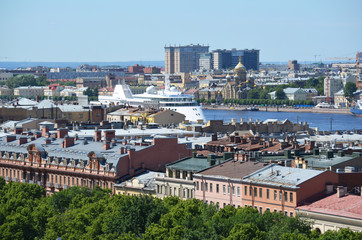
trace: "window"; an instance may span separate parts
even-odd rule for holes
[[[169,195],[172,196],[172,187],[169,187]]]
[[[263,213],[263,208],[261,207],[259,207],[259,213]]]
[[[213,184],[211,182],[209,188],[210,186],[210,189],[209,189],[211,193],[213,189],[212,188],[213,188]]]
[[[259,197],[262,197],[262,188],[259,188]]]
[[[257,189],[258,191],[257,187],[254,187],[254,196],[257,197]]]
[[[230,195],[230,186],[228,186],[228,195]]]
[[[282,198],[282,191],[279,191],[279,199],[281,202]]]
[[[290,192],[290,198],[289,196],[290,202],[293,202],[293,194],[294,193]]]
[[[199,182],[197,180],[196,185],[196,189],[199,190]]]
[[[225,196],[226,192],[226,187],[227,186],[223,185],[223,193]]]
[[[286,192],[284,192],[284,201],[288,201],[288,193]]]
[[[277,192],[278,191],[274,190],[274,200],[277,200]]]
[[[286,211],[284,212],[285,216],[288,216],[288,212]]]
[[[270,208],[266,208],[266,211],[270,211]]]
[[[277,213],[277,211],[278,210],[274,209],[274,213]]]
[[[240,187],[237,187],[237,196],[240,197]]]
[[[223,203],[223,207],[227,206],[226,205],[226,203]]]
[[[249,190],[249,195],[252,196],[252,187],[250,185]]]
[[[208,183],[205,183],[205,191],[208,191]]]
[[[247,196],[247,186],[245,186],[244,189],[244,195]]]
[[[235,196],[235,188],[236,187],[232,186],[232,195]]]
[[[219,193],[219,184],[216,184],[216,192]]]
[[[293,212],[290,212],[290,217],[293,217]]]

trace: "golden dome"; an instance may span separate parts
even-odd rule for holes
[[[239,70],[246,70],[245,66],[241,63],[241,57],[239,57],[239,62],[234,69],[234,70],[238,71],[237,70],[241,71]]]

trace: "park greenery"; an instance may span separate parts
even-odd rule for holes
[[[99,90],[98,92],[99,88],[97,87],[93,88],[88,88],[82,93],[85,95],[87,95],[90,101],[96,101],[98,100]]]
[[[352,82],[348,82],[348,84],[347,82],[344,88],[344,95],[347,100],[349,103],[350,104],[352,103],[354,96],[354,94],[353,93],[357,91],[357,89],[356,84]]]
[[[46,77],[42,76],[38,76],[36,77],[33,75],[29,75],[18,75],[14,77],[9,78],[5,83],[6,86],[11,89],[23,86],[44,86],[48,85],[48,82],[46,81]]]
[[[66,86],[74,86],[76,85],[75,81],[70,81],[62,82],[56,81],[58,82],[53,82],[47,81],[46,77],[44,76],[37,76],[30,74],[26,74],[28,75],[18,75],[14,77],[9,78],[5,83],[5,84],[8,88],[12,89],[23,86],[47,86],[50,84],[58,84]]]
[[[175,197],[168,197],[163,200],[146,195],[140,196],[114,195],[108,190],[73,187],[54,194],[50,196],[45,196],[45,190],[40,185],[15,182],[5,183],[4,179],[0,178],[0,239],[65,239],[216,239],[330,239],[361,239],[362,233],[356,233],[346,229],[331,231],[321,234],[315,230],[311,231],[310,222],[297,218],[287,217],[280,213],[272,213],[268,212],[261,214],[255,209],[249,207],[241,208],[236,208],[229,206],[219,210],[214,206],[195,199],[183,201]]]

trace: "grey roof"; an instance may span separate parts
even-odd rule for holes
[[[139,183],[143,185],[142,189],[152,191],[156,189],[155,177],[164,177],[165,174],[161,172],[147,171],[145,172],[140,174],[127,181],[123,182],[119,184],[115,184],[115,186],[124,187],[132,187],[132,182],[135,178],[136,179],[140,182]]]
[[[250,183],[250,182],[274,186],[280,186],[292,188],[297,188],[302,183],[323,173],[323,171],[314,170],[306,169],[285,167],[274,164],[272,164],[243,178],[243,182]]]
[[[283,90],[285,93],[286,94],[291,94],[295,93],[299,91],[302,91],[301,88],[287,88]]]
[[[166,168],[171,169],[196,172],[203,170],[212,166],[210,161],[206,158],[196,158],[192,157],[190,158],[182,159],[176,162],[166,165]],[[216,163],[219,159],[221,163],[226,161],[219,157],[216,159]]]

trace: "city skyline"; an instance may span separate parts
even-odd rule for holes
[[[361,50],[360,43],[362,36],[362,17],[358,10],[362,8],[362,2],[350,0],[345,5],[338,1],[304,1],[302,6],[285,1],[260,1],[256,2],[242,1],[230,1],[221,6],[218,1],[197,2],[185,1],[176,6],[172,6],[166,1],[140,1],[136,5],[132,2],[105,1],[107,2],[89,1],[85,5],[83,1],[40,1],[1,1],[0,6],[0,26],[2,30],[2,38],[0,46],[0,61],[61,62],[88,62],[157,61],[164,60],[164,46],[175,45],[200,44],[210,46],[210,50],[219,49],[260,49],[260,62],[285,62],[291,59],[301,61],[324,61],[334,57],[355,57],[356,52]]]

